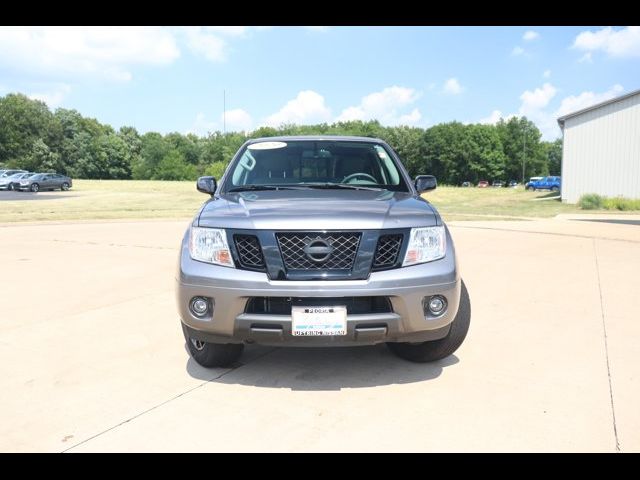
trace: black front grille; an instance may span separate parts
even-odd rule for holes
[[[249,269],[264,270],[265,264],[264,259],[259,241],[255,235],[245,235],[237,234],[233,236],[241,267]]]
[[[251,297],[247,302],[244,313],[259,314],[284,315],[291,315],[291,306],[315,307],[322,306],[346,306],[347,310],[347,314],[356,314],[389,313],[393,312],[392,306],[388,297],[384,296],[367,296],[363,297],[311,297],[307,298],[303,297]]]
[[[277,233],[276,236],[284,264],[287,270],[351,270],[353,266],[360,241],[361,232],[286,232],[288,233]],[[331,253],[325,258],[320,254],[312,255],[307,255],[304,248],[310,245],[314,246],[321,245],[329,245],[332,249]]]
[[[378,269],[389,268],[395,266],[402,246],[403,236],[402,234],[392,234],[388,235],[383,235],[379,238],[376,250],[373,264],[373,268]]]

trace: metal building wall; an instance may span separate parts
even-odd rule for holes
[[[611,197],[620,196],[631,198],[640,198],[640,93],[633,96],[566,119],[564,129],[562,172],[562,199],[570,203],[576,203],[580,196],[586,193],[595,193]]]

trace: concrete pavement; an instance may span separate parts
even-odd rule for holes
[[[454,356],[433,365],[412,364],[393,357],[384,346],[341,349],[282,349],[248,346],[238,368],[205,370],[188,358],[177,318],[172,289],[178,244],[189,221],[114,222],[0,226],[0,451],[617,451],[640,451],[640,326],[636,320],[640,305],[636,276],[640,268],[640,226],[578,221],[566,219],[532,221],[452,222],[451,227],[473,307],[470,335]]]

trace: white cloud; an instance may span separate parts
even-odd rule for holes
[[[549,139],[556,138],[560,132],[555,119],[546,109],[557,93],[557,89],[551,84],[547,82],[540,87],[523,92],[520,97],[521,105],[518,111],[518,115],[525,116],[536,124],[541,131],[544,138]]]
[[[226,60],[226,42],[219,36],[209,32],[209,30],[202,27],[184,27],[184,31],[186,35],[187,44],[191,51],[206,58],[208,60],[215,62],[220,62]]]
[[[278,111],[267,117],[263,123],[267,125],[276,127],[281,125],[290,123],[301,124],[308,124],[319,123],[329,121],[331,117],[331,110],[326,106],[324,97],[313,90],[300,91],[296,97],[289,101]]]
[[[574,41],[573,48],[584,50],[591,52],[600,50],[606,52],[609,56],[622,58],[627,57],[640,57],[640,26],[629,26],[621,29],[615,29],[608,27],[595,31],[585,31],[578,34]]]
[[[453,77],[445,81],[443,88],[443,91],[448,94],[457,95],[463,92],[464,88],[460,84],[457,78]]]
[[[414,108],[410,113],[402,115],[398,118],[398,125],[414,125],[418,123],[422,117],[422,116],[418,108]]]
[[[219,129],[217,122],[210,121],[206,119],[206,115],[200,111],[196,116],[196,117],[191,127],[184,133],[187,134],[192,133],[201,136],[206,136],[211,133]]]
[[[547,106],[550,101],[556,94],[557,90],[554,86],[547,82],[541,87],[531,91],[527,90],[520,97],[522,103],[519,112],[521,115],[534,116],[541,110]]]
[[[65,84],[61,84],[56,86],[52,90],[41,92],[35,92],[28,95],[29,98],[45,102],[50,109],[54,109],[60,106],[63,101],[65,96],[71,91],[71,87]]]
[[[591,52],[587,52],[577,61],[580,63],[593,63],[592,57],[592,53]]]
[[[166,29],[159,27],[65,27],[55,26],[53,27],[3,27],[0,31],[0,64],[10,68],[38,74],[57,77],[68,77],[88,74],[119,81],[126,81],[133,78],[128,67],[135,64],[158,65],[169,64],[181,55],[173,35]]]
[[[536,124],[541,131],[543,140],[552,140],[558,138],[561,132],[557,123],[557,118],[563,115],[577,111],[620,95],[625,90],[618,83],[606,91],[601,93],[586,91],[577,95],[573,95],[563,98],[558,108],[553,111],[549,108],[552,100],[557,95],[557,89],[548,82],[541,87],[525,91],[520,97],[522,102],[518,112],[518,116],[525,116]],[[500,110],[494,110],[488,117],[481,119],[478,123],[495,124],[501,118],[507,120],[515,114],[503,115]]]
[[[525,53],[525,51],[522,47],[518,46],[515,46],[512,51],[511,54],[514,56],[519,56]]]
[[[596,93],[592,91],[586,91],[579,94],[566,97],[562,100],[559,108],[553,114],[556,118],[567,114],[575,112],[596,104],[610,99],[620,95],[625,90],[621,85],[617,84],[606,91],[601,93]]]
[[[523,38],[524,41],[531,41],[536,39],[540,37],[539,33],[531,30],[524,32],[522,39]]]
[[[226,131],[247,131],[251,130],[253,123],[253,119],[249,113],[242,109],[233,109],[226,112]],[[223,113],[220,118],[220,122],[224,122],[224,118],[225,114]]]
[[[378,119],[384,125],[414,124],[420,120],[421,116],[419,111],[416,107],[409,114],[401,114],[400,109],[412,105],[421,95],[413,89],[399,86],[386,87],[381,91],[370,94],[362,98],[359,105],[349,107],[344,109],[335,121],[366,120]]]
[[[478,123],[485,124],[494,124],[498,123],[499,120],[504,117],[501,111],[499,110],[494,110],[489,116],[484,118],[480,119]]]
[[[242,26],[190,26],[178,29],[184,33],[187,45],[190,50],[196,54],[202,56],[208,60],[214,62],[221,62],[226,60],[227,56],[228,43],[224,37],[243,37],[248,31],[250,27]]]
[[[548,69],[543,72],[543,78],[545,78],[547,79],[551,77],[551,70]]]

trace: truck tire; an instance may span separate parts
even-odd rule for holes
[[[198,364],[206,368],[219,367],[228,367],[236,363],[242,354],[244,348],[244,344],[222,344],[205,342],[188,337],[185,331],[186,343],[191,356]]]
[[[536,190],[535,187],[530,186],[529,185],[526,189],[530,191],[534,191]]]
[[[471,310],[469,294],[463,281],[461,287],[461,297],[458,311],[447,336],[438,340],[419,343],[387,343],[388,348],[399,357],[409,361],[423,363],[436,361],[447,357],[455,352],[463,342],[469,330]]]
[[[559,191],[559,187],[555,186],[554,186],[550,189],[554,192],[558,192]]]

